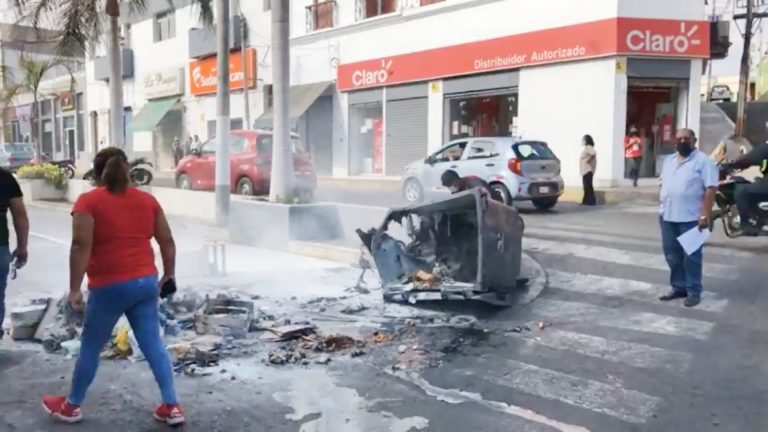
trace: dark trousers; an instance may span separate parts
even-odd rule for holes
[[[594,173],[590,172],[582,175],[583,185],[583,189],[584,193],[582,203],[584,205],[596,205],[597,203],[595,192],[593,184],[593,179]]]
[[[748,223],[750,215],[752,211],[758,203],[768,201],[768,181],[762,181],[750,184],[738,186],[735,193],[735,199],[742,225],[744,225]]]
[[[665,221],[660,217],[662,244],[665,257],[670,269],[670,285],[675,292],[687,293],[688,296],[696,297],[700,297],[702,290],[703,258],[702,248],[688,256],[676,238],[699,224],[696,221],[679,223]]]
[[[642,158],[638,157],[629,159],[629,176],[633,181],[633,186],[637,186],[640,173]]]

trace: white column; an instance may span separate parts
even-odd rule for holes
[[[702,79],[702,73],[703,61],[700,59],[693,59],[691,62],[691,69],[690,78],[687,95],[687,120],[686,118],[687,127],[693,130],[698,135],[700,135],[700,128],[701,106],[700,91]]]
[[[428,93],[428,138],[427,149],[430,154],[437,151],[443,146],[444,116],[444,96],[442,80],[433,81],[428,84],[429,88]]]
[[[333,97],[333,123],[332,136],[333,142],[332,146],[333,150],[333,177],[345,177],[349,175],[349,154],[350,150],[349,145],[349,128],[348,101],[347,94],[342,92],[336,91]]]

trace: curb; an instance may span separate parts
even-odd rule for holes
[[[289,252],[295,254],[328,261],[359,268],[361,256],[361,250],[348,247],[309,242],[291,241],[288,247]],[[515,304],[520,305],[525,305],[530,303],[535,300],[548,285],[548,279],[546,271],[543,267],[537,260],[527,253],[523,251],[521,263],[521,276],[530,279],[526,290],[520,297],[516,299]]]
[[[29,201],[24,204],[30,207],[53,210],[64,212],[70,212],[72,205],[72,203],[66,202],[53,202],[34,200],[36,201]]]

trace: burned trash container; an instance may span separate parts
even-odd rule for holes
[[[438,201],[390,210],[381,226],[367,231],[357,230],[373,268],[379,274],[385,301],[403,301],[413,303],[424,300],[480,300],[500,305],[511,305],[522,286],[520,276],[524,224],[516,209],[490,199],[477,188]]]

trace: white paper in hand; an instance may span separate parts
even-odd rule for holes
[[[712,232],[708,229],[701,230],[697,227],[695,227],[679,236],[677,240],[685,251],[687,255],[693,254],[701,248],[709,237]]]

